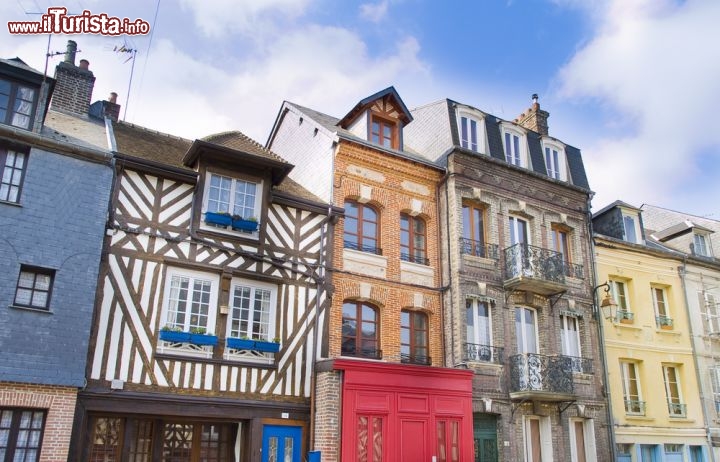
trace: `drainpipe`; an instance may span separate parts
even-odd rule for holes
[[[678,267],[678,272],[680,277],[688,322],[689,333],[692,347],[694,352],[693,357],[699,394],[703,415],[703,419],[710,456],[712,461],[715,462],[715,456],[712,447],[710,428],[708,418],[709,413],[703,391],[702,381],[697,354],[697,350],[695,347],[695,337],[693,331],[691,316],[688,297],[686,279],[687,257],[683,255],[683,263],[681,267]]]
[[[604,320],[599,310],[599,303],[595,288],[597,288],[597,268],[594,257],[595,253],[594,233],[592,224],[591,201],[591,195],[588,195],[587,206],[588,227],[590,246],[589,253],[592,270],[591,272],[593,292],[592,296],[594,313],[597,318],[598,328],[600,357],[603,368],[603,379],[605,386],[607,420],[608,422],[608,434],[610,445],[610,453],[612,462],[617,460],[616,452],[615,431],[614,433],[615,426],[612,409],[611,388],[609,380],[607,354],[605,343],[604,324]]]

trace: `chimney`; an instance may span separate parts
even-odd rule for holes
[[[532,94],[532,104],[530,108],[515,119],[515,122],[526,128],[534,131],[542,135],[548,135],[549,131],[548,122],[549,114],[547,111],[541,110],[538,101],[538,94]]]
[[[121,106],[116,103],[118,94],[112,91],[106,101],[97,101],[92,104],[89,109],[89,115],[96,118],[101,119],[110,118],[114,123],[118,121]]]
[[[86,59],[81,60],[79,67],[75,65],[75,56],[77,52],[77,44],[73,40],[69,40],[67,46],[64,60],[56,66],[55,74],[56,84],[53,96],[51,102],[51,108],[67,112],[78,115],[87,115],[91,100],[95,77],[89,69],[89,63]]]

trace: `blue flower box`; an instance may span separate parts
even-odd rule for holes
[[[232,218],[229,214],[213,212],[205,212],[205,223],[223,226],[230,226],[232,223]]]
[[[190,343],[190,332],[175,331],[165,330],[161,330],[159,334],[159,338],[164,341],[174,343]]]
[[[255,351],[275,353],[279,351],[280,347],[279,343],[263,341],[255,341]]]
[[[217,336],[213,335],[205,334],[195,334],[191,333],[189,343],[202,346],[215,346],[218,344],[218,340]]]
[[[226,345],[228,348],[239,349],[244,349],[251,350],[255,349],[255,340],[248,339],[232,338],[226,338]]]
[[[236,230],[246,231],[249,232],[253,232],[257,231],[259,225],[260,224],[256,221],[241,219],[232,219],[232,228]]]

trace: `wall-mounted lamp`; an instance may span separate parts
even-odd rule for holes
[[[604,286],[605,290],[605,295],[600,303],[599,307],[599,311],[596,309],[596,315],[601,313],[604,318],[609,320],[613,318],[615,312],[617,311],[618,305],[610,293],[610,285],[608,281],[603,284],[599,285],[594,288],[594,295],[596,295],[598,289]]]

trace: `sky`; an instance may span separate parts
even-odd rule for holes
[[[145,36],[51,35],[49,52],[64,52],[68,38],[78,42],[78,59],[87,59],[96,78],[93,100],[106,99],[111,91],[117,92],[124,120],[192,140],[225,130],[239,130],[264,145],[283,101],[287,100],[341,118],[362,98],[393,85],[409,109],[447,97],[511,121],[530,106],[532,93],[538,93],[541,107],[549,112],[550,135],[581,150],[593,195],[593,212],[618,199],[639,207],[646,203],[720,221],[720,27],[720,1],[714,0],[128,0],[69,0],[65,3],[45,0],[0,1],[0,58],[19,57],[36,69],[52,74],[62,55],[47,57],[48,35],[24,36],[8,34],[7,21],[34,21],[50,7],[65,6],[70,14],[90,13],[149,21],[152,32]],[[113,51],[122,47],[137,50],[133,64],[131,54]]]

